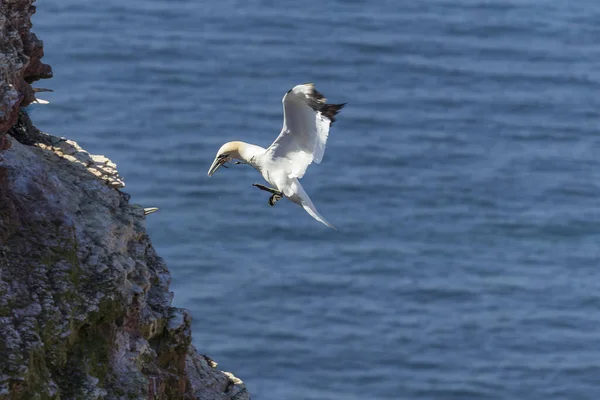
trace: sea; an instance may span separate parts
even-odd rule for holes
[[[133,203],[161,209],[147,218],[147,230],[159,254],[166,260],[172,275],[173,304],[191,311],[194,345],[244,381],[254,400],[341,400],[600,399],[600,2],[593,0],[568,1],[520,0],[345,0],[325,1],[222,0],[215,2],[184,0],[38,1],[32,29],[44,42],[44,61],[52,65],[55,78],[35,84],[55,91],[39,95],[51,104],[30,106],[33,121],[40,130],[75,140],[93,154],[103,154],[117,163]],[[206,173],[222,143],[238,139],[266,147],[278,136],[282,123],[281,97],[293,86],[310,81],[333,103],[348,103],[331,129],[324,160],[310,167],[301,182],[322,215],[339,229],[331,230],[285,199],[270,208],[267,194],[252,186],[263,178],[248,165],[232,165],[209,178]]]

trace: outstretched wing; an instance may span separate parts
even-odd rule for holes
[[[298,85],[286,93],[282,100],[284,112],[283,128],[280,134],[267,151],[275,159],[291,163],[285,166],[291,178],[302,178],[308,166],[313,162],[320,163],[324,154],[330,126],[335,120],[335,116],[345,104],[326,104],[326,98],[314,88],[314,84],[309,83]]]

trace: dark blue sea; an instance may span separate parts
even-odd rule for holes
[[[244,380],[256,400],[474,399],[571,400],[600,399],[600,1],[477,0],[284,2],[262,0],[203,2],[188,0],[105,1],[39,0],[33,29],[45,43],[45,61],[53,65],[55,78],[38,84],[56,91],[42,96],[52,104],[31,107],[34,123],[44,131],[74,139],[93,154],[105,154],[118,164],[134,203],[161,208],[146,221],[153,244],[169,264],[175,305],[191,310],[195,346]],[[329,230],[288,200],[269,208],[267,194],[250,186],[263,180],[250,166],[236,165],[209,178],[205,175],[220,145],[235,138],[268,147],[282,126],[281,98],[293,85],[311,81],[334,103],[348,102],[331,131],[323,163],[309,167],[302,183],[322,215],[340,230]]]

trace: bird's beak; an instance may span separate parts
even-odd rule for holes
[[[223,165],[226,160],[225,158],[219,158],[217,157],[212,164],[208,172],[208,175],[209,177],[213,175],[220,166]]]

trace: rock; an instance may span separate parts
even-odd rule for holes
[[[43,43],[30,30],[31,26],[31,17],[35,12],[36,8],[32,4],[34,0],[3,0],[0,4],[0,148],[4,147],[4,133],[15,124],[18,116],[19,109],[28,105],[35,100],[34,91],[30,84],[36,80],[53,77],[51,67],[41,62],[43,55]]]
[[[119,191],[110,188],[104,178],[98,178],[94,173],[97,163],[86,164],[68,154],[88,154],[73,141],[60,141],[60,145],[46,145],[57,142],[55,137],[34,131],[27,133],[27,138],[43,142],[28,146],[7,135],[11,147],[0,153],[0,274],[0,393],[16,399],[51,398],[160,399],[188,398],[193,399],[229,399],[246,400],[250,398],[242,382],[230,374],[218,371],[210,358],[199,355],[191,344],[191,318],[188,311],[171,307],[172,294],[169,290],[170,276],[164,261],[156,254],[144,229],[144,216],[139,206],[129,205]],[[103,165],[111,164],[110,160],[89,155],[91,160],[102,160]]]

